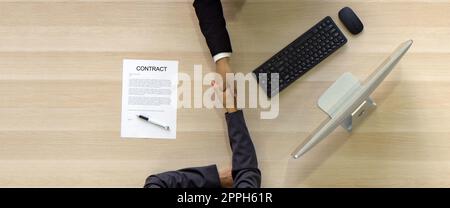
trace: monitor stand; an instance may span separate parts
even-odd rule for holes
[[[334,117],[336,110],[341,109],[346,100],[350,99],[353,94],[361,88],[361,84],[357,78],[350,73],[345,73],[331,85],[319,99],[318,102],[318,106],[327,114],[332,118]],[[351,132],[353,128],[364,120],[368,113],[376,107],[376,103],[370,98],[369,98],[364,101],[342,122],[341,126],[349,132]]]

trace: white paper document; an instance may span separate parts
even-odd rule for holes
[[[128,138],[151,138],[172,139],[176,139],[177,109],[177,96],[178,74],[178,61],[137,60],[129,60],[125,59],[123,62],[122,101],[121,130],[121,137]],[[148,121],[138,117],[148,118]]]

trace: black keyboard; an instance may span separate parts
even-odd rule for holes
[[[266,93],[269,98],[276,95],[319,63],[346,43],[347,43],[347,39],[334,22],[331,17],[327,16],[309,30],[264,63],[252,72],[256,75],[257,81]],[[273,76],[279,78],[279,86],[272,87],[271,78],[272,73],[279,73]],[[262,77],[261,76],[261,81],[259,76],[262,72],[267,74],[267,79]]]

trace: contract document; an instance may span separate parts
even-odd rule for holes
[[[136,60],[124,59],[123,64],[122,97],[121,126],[121,137],[126,138],[143,138],[166,139],[176,139],[177,109],[177,96],[178,74],[178,61],[140,60]]]

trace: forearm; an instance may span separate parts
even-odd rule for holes
[[[231,55],[232,51],[231,41],[228,32],[226,28],[226,22],[223,13],[222,5],[220,0],[195,0],[193,4],[199,23],[200,28],[203,35],[204,36],[212,57],[216,65],[216,72],[221,76],[216,78],[216,80],[224,90],[227,86],[226,79],[226,73],[232,73],[229,63],[229,59]]]
[[[195,0],[193,4],[199,23],[201,31],[205,38],[212,56],[216,55],[223,52],[230,53],[232,52],[231,41],[228,32],[226,28],[226,22],[223,13],[222,5],[220,0]]]
[[[247,128],[244,117],[242,111],[238,111],[233,113],[227,113],[226,117],[228,128],[228,132],[230,141],[230,145],[233,153],[232,160],[232,173],[234,181],[234,187],[243,188],[256,188],[260,187],[261,181],[261,173],[258,167],[257,157],[254,146]]]

